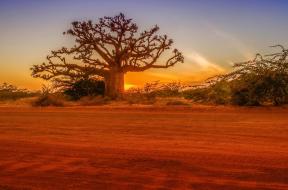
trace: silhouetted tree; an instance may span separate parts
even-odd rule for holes
[[[157,35],[159,27],[155,26],[151,29],[138,34],[138,28],[136,24],[132,22],[132,19],[128,19],[121,13],[114,17],[108,17],[100,18],[96,24],[91,21],[73,22],[71,29],[63,33],[75,37],[75,46],[71,48],[64,47],[60,50],[54,51],[47,57],[48,62],[39,65],[35,65],[31,68],[33,77],[39,77],[49,81],[51,79],[55,82],[63,84],[73,81],[77,81],[82,78],[86,79],[97,76],[103,77],[105,81],[105,94],[111,97],[116,97],[123,93],[124,89],[124,74],[128,72],[141,72],[151,68],[167,68],[175,65],[176,63],[185,61],[182,55],[177,49],[174,49],[173,54],[169,59],[162,64],[157,63],[161,55],[167,50],[171,48],[173,41],[165,35]],[[74,63],[78,60],[81,63]],[[68,59],[67,56],[73,56]]]

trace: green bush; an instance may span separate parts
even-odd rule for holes
[[[242,89],[237,89],[233,91],[231,99],[231,103],[235,105],[246,106],[257,106],[261,105],[261,103],[257,97],[253,96],[249,90],[248,88],[240,88]]]
[[[200,102],[204,102],[208,101],[208,95],[209,89],[205,87],[206,88],[198,88],[187,90],[186,89],[183,93],[183,97],[186,99],[195,100],[193,101]]]
[[[264,85],[269,87],[267,90],[268,97],[271,102],[275,105],[281,105],[287,103],[288,97],[288,75],[286,74],[276,73],[272,73],[267,76],[264,77],[263,80]]]
[[[248,73],[231,81],[227,81],[223,80],[212,85],[206,87],[189,90],[183,92],[183,96],[187,99],[191,99],[197,102],[205,102],[217,104],[229,104],[229,103],[242,106],[257,106],[262,105],[266,103],[270,103],[274,105],[282,105],[288,103],[288,75],[284,73],[279,73],[272,71],[268,71],[260,74]]]
[[[255,58],[251,60],[234,64],[234,71],[222,76],[223,80],[229,81],[231,84],[231,99],[232,103],[239,105],[261,105],[267,103],[277,105],[282,105],[287,103],[288,97],[288,49],[286,49],[281,45],[271,46],[280,49],[281,51],[263,56],[257,53]]]
[[[206,87],[202,87],[184,91],[183,94],[184,98],[194,100],[194,101],[204,103],[202,102],[217,104],[226,104],[230,103],[231,95],[231,91],[229,83],[224,81],[221,81]]]
[[[232,83],[232,103],[239,105],[250,105],[254,106],[260,105],[266,103],[271,103],[275,105],[281,105],[287,103],[288,97],[288,76],[283,73],[278,73],[270,71],[260,75],[258,74],[247,74],[238,79],[234,80]]]
[[[224,81],[220,81],[210,87],[209,91],[207,97],[208,95],[208,102],[214,103],[217,104],[226,104],[230,103],[231,95],[231,91],[230,84],[228,82]]]

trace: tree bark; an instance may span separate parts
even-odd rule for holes
[[[121,97],[124,92],[124,74],[123,72],[115,71],[110,71],[110,72],[105,78],[105,95],[109,97],[114,99],[117,98]]]

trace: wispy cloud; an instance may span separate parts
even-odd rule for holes
[[[153,70],[149,70],[140,74],[138,73],[129,73],[126,75],[127,83],[138,85],[143,85],[144,83],[158,80],[162,82],[176,81],[189,82],[202,81],[210,77],[217,75],[222,74],[226,72],[225,68],[223,68],[219,65],[211,61],[204,56],[200,53],[196,51],[190,52],[184,52],[185,64],[178,64],[174,67],[167,69]]]
[[[193,53],[186,54],[185,57],[186,58],[188,63],[193,63],[189,65],[194,66],[194,70],[199,71],[212,71],[216,73],[223,73],[225,70],[223,68],[216,64],[210,61],[202,55],[200,53],[196,52],[191,52]]]
[[[218,37],[223,39],[226,43],[228,43],[240,53],[246,59],[250,59],[254,56],[250,48],[244,43],[234,35],[224,30],[219,28],[212,24],[208,22],[205,22],[206,25],[212,33]]]

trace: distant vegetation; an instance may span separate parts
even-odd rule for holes
[[[128,101],[131,104],[137,104],[141,103],[148,104],[153,104],[157,101],[156,100],[157,97],[161,98],[170,97],[181,97],[182,95],[182,91],[184,87],[184,85],[179,82],[163,83],[162,84],[158,81],[154,81],[156,82],[147,83],[142,87],[144,88],[132,88],[126,91],[126,92],[124,96],[124,100]]]
[[[32,97],[37,96],[38,93],[36,92],[32,92],[26,89],[21,89],[13,85],[5,83],[4,83],[0,85],[0,101],[13,100],[17,100],[23,98]]]

